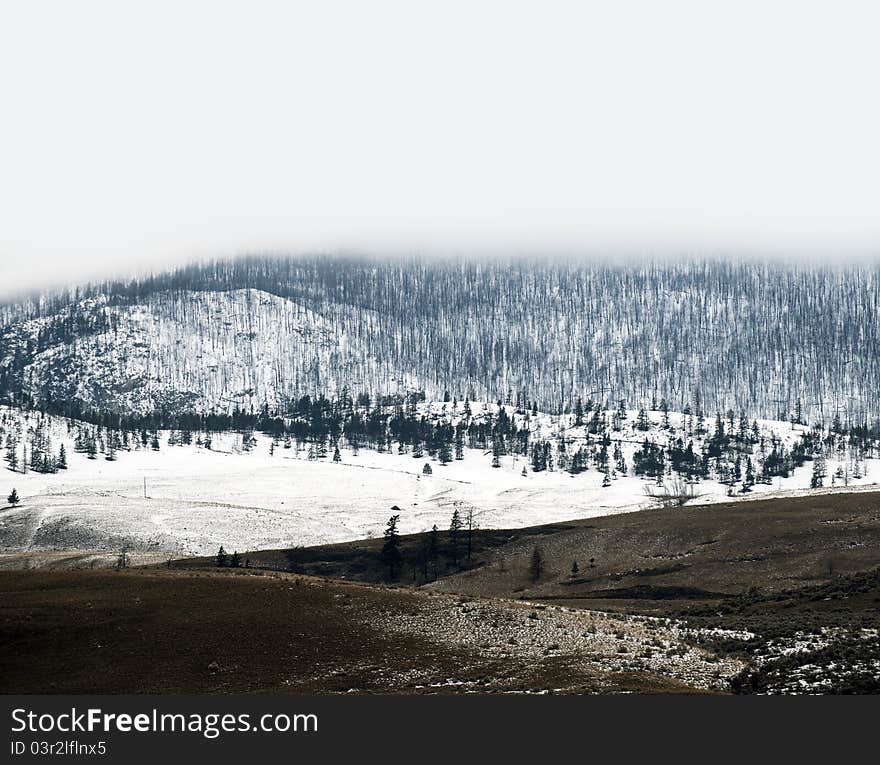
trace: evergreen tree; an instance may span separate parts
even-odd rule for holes
[[[221,545],[216,556],[216,567],[226,567],[229,561],[229,557],[225,550],[223,546]]]
[[[460,555],[459,548],[459,536],[463,525],[457,506],[453,512],[450,523],[449,534],[449,556],[452,560],[457,566]]]
[[[399,520],[399,515],[394,515],[390,517],[384,532],[384,540],[380,555],[380,559],[389,569],[389,579],[396,580],[402,561],[402,555],[400,549],[400,540],[397,528]]]
[[[582,400],[579,396],[576,401],[575,408],[575,416],[574,425],[577,427],[583,425],[584,419],[584,412]]]
[[[6,460],[10,470],[16,471],[18,467],[18,455],[17,450],[18,444],[12,434],[8,434],[6,442]]]
[[[422,471],[423,475],[427,476],[432,474],[432,469],[429,463],[426,462],[423,467]]]
[[[747,456],[745,475],[743,482],[742,492],[747,493],[751,491],[755,481],[755,477],[753,464],[751,458]]]
[[[13,488],[11,492],[7,497],[7,501],[13,508],[20,503],[20,498],[15,488]]]

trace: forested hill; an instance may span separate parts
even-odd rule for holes
[[[238,259],[191,266],[138,281],[97,284],[3,308],[0,336],[0,394],[7,400],[52,404],[62,400],[105,410],[145,412],[157,408],[180,411],[284,404],[289,397],[350,391],[384,395],[421,388],[433,399],[448,391],[459,398],[528,400],[546,411],[560,411],[580,397],[614,404],[622,398],[632,407],[665,401],[675,409],[690,404],[708,412],[733,410],[761,417],[874,421],[880,414],[880,265],[831,266],[701,260],[623,262],[577,261],[303,257]]]

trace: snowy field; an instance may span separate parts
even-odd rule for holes
[[[466,448],[463,459],[444,466],[435,460],[362,449],[356,454],[343,447],[339,464],[330,459],[308,460],[308,451],[275,446],[270,455],[271,438],[258,433],[251,452],[238,451],[239,434],[215,435],[211,450],[192,445],[170,446],[163,432],[159,452],[148,448],[118,452],[116,460],[91,459],[75,450],[64,420],[54,420],[55,444],[65,443],[69,468],[54,474],[3,470],[2,498],[15,486],[22,501],[18,507],[0,506],[0,551],[115,550],[127,543],[138,551],[174,554],[209,554],[222,545],[228,550],[266,549],[339,542],[380,535],[395,505],[403,534],[448,526],[453,509],[473,510],[476,523],[483,528],[519,527],[652,508],[644,490],[655,482],[630,475],[617,477],[603,488],[603,474],[592,468],[576,476],[560,471],[521,474],[529,463],[521,456],[501,456],[499,468],[491,468],[492,455]],[[739,500],[808,493],[812,464],[808,462],[787,479],[774,479],[772,485],[758,484]],[[880,471],[874,459],[865,459],[860,479],[850,479],[847,490],[875,488]],[[698,485],[699,502],[728,501],[726,486],[706,480]],[[789,442],[798,436],[797,425],[761,422]],[[635,438],[622,443],[628,462],[637,446]],[[426,461],[432,465],[432,475],[421,474]],[[828,458],[829,477],[838,463]],[[549,418],[541,427],[552,428]]]

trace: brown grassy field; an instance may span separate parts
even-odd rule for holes
[[[459,552],[459,565],[450,559],[448,534],[441,535],[441,557],[431,567],[441,576],[419,586],[424,534],[403,537],[404,576],[393,586],[374,584],[387,575],[378,557],[381,540],[313,548],[247,553],[250,569],[215,569],[211,559],[179,560],[172,569],[0,571],[0,675],[3,692],[206,693],[361,693],[554,692],[577,693],[732,691],[771,693],[880,692],[880,494],[838,494],[648,511],[515,531],[481,531],[474,535],[470,561]],[[530,567],[537,547],[544,566],[536,580]]]
[[[719,666],[712,659],[707,670],[699,652],[686,648],[674,635],[624,619],[601,619],[560,611],[543,612],[536,618],[528,607],[516,603],[493,606],[493,619],[505,622],[493,646],[474,643],[472,626],[484,620],[464,599],[415,591],[339,583],[281,574],[131,570],[120,571],[2,571],[0,575],[0,689],[5,693],[332,693],[579,692],[690,692],[703,675]],[[574,626],[590,637],[573,647],[559,647],[563,630],[571,633]],[[656,670],[635,655],[657,642]],[[614,667],[602,665],[606,655],[615,660]]]
[[[824,583],[838,576],[880,567],[880,493],[837,494],[643,511],[636,513],[608,516],[571,524],[553,533],[520,537],[504,546],[488,552],[486,564],[476,569],[453,574],[430,586],[437,589],[486,596],[562,599],[572,604],[595,601],[624,600],[637,610],[667,609],[669,601],[687,602],[739,595],[753,588],[768,593]],[[536,582],[531,575],[530,562],[536,546],[540,550],[545,570]],[[578,574],[571,576],[572,563],[578,563]]]

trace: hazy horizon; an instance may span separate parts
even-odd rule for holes
[[[879,11],[863,2],[824,3],[748,2],[722,9],[687,0],[658,5],[636,0],[612,5],[546,2],[538,13],[530,3],[451,3],[427,8],[401,2],[298,4],[257,2],[240,9],[203,2],[160,2],[142,10],[97,0],[81,3],[22,4],[5,10],[0,39],[0,64],[17,75],[6,83],[0,139],[0,295],[164,268],[193,260],[253,253],[591,254],[808,256],[826,260],[880,254],[875,180],[880,174],[880,106],[869,96],[880,60],[873,38]]]

